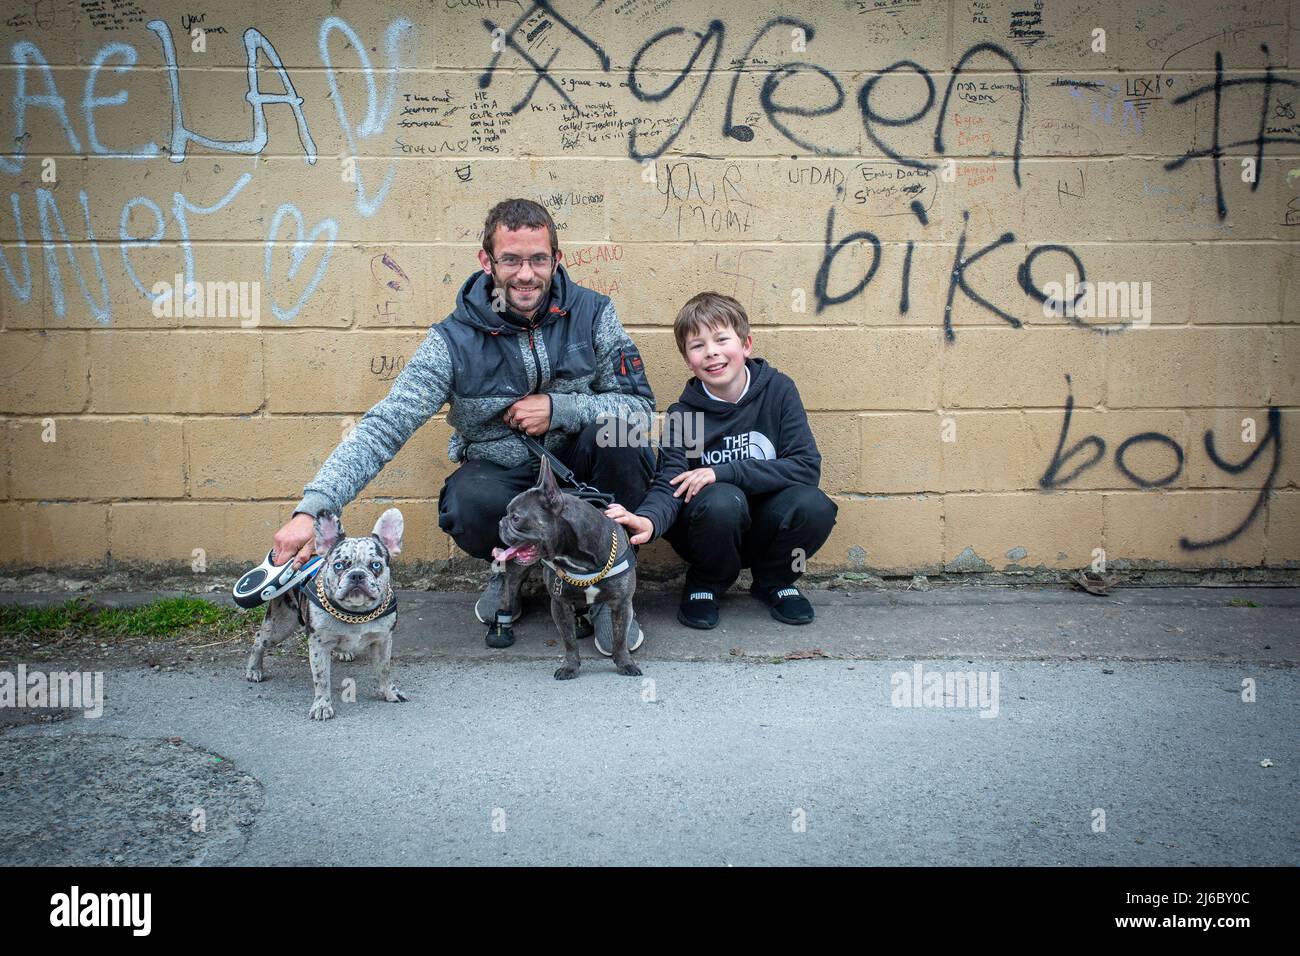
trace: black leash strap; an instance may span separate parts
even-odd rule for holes
[[[525,444],[540,460],[544,458],[549,461],[552,470],[559,481],[573,486],[574,490],[566,492],[602,508],[606,508],[613,503],[615,497],[577,479],[574,473],[540,443],[523,431],[517,433]]]

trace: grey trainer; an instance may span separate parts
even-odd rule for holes
[[[483,592],[478,599],[475,605],[475,616],[483,624],[494,623],[497,619],[497,611],[500,606],[506,576],[505,572],[493,572]],[[523,606],[521,601],[519,611],[505,623],[513,623],[519,620],[524,614]],[[525,574],[520,580],[520,588],[527,578]]]
[[[594,642],[597,649],[601,654],[607,657],[612,657],[613,651],[613,631],[612,612],[607,604],[595,605],[595,613],[590,615],[594,629]],[[644,635],[634,614],[631,624],[628,651],[635,652],[642,644],[644,640]]]

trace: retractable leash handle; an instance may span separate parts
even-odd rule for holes
[[[282,594],[316,574],[324,560],[320,555],[313,556],[298,569],[293,568],[292,557],[283,565],[278,566],[273,564],[274,549],[271,549],[261,564],[242,575],[232,589],[232,596],[238,607],[250,609],[267,602]]]

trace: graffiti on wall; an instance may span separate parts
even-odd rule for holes
[[[224,22],[199,11],[164,20],[147,3],[35,4],[5,20],[8,147],[0,156],[3,294],[17,305],[63,317],[76,299],[105,327],[125,305],[109,278],[124,274],[135,306],[158,298],[156,268],[141,266],[141,253],[174,246],[177,259],[162,276],[179,280],[184,304],[199,296],[206,269],[203,238],[226,216],[260,228],[260,281],[268,310],[280,323],[294,322],[323,287],[346,229],[404,202],[403,162],[447,159],[447,182],[478,189],[485,161],[520,155],[625,159],[630,180],[651,183],[642,211],[665,242],[789,239],[771,197],[778,190],[794,196],[804,234],[820,243],[820,262],[790,283],[810,288],[814,315],[849,304],[885,281],[898,316],[927,317],[956,348],[955,310],[972,307],[1016,330],[1025,327],[1016,299],[1058,310],[1061,322],[1102,335],[1124,332],[1127,325],[1095,321],[1082,309],[1088,254],[1070,243],[1026,238],[960,197],[996,181],[1014,193],[1026,189],[1025,156],[1102,155],[1124,136],[1136,153],[1165,127],[1186,132],[1178,152],[1143,182],[1143,197],[1214,229],[1238,203],[1260,203],[1265,160],[1300,143],[1295,80],[1277,72],[1268,43],[1255,43],[1262,67],[1234,68],[1214,35],[1213,74],[1180,72],[1172,50],[1164,70],[1112,82],[1026,67],[1022,60],[1053,39],[1040,7],[1009,22],[1001,35],[957,46],[951,64],[906,57],[874,58],[893,10],[860,3],[864,41],[852,74],[817,62],[815,40],[827,30],[812,13],[737,27],[720,17],[702,23],[684,6],[636,3],[576,5],[450,1],[432,5],[480,44],[469,73],[420,72],[422,45],[435,42],[439,19],[401,16],[359,30],[336,12],[309,23],[312,42],[284,55],[284,37],[269,26]],[[47,156],[152,168],[156,163],[184,169],[183,188],[125,193],[89,177],[69,190],[42,180]],[[300,167],[351,162],[336,195],[308,199],[259,184],[266,168],[211,161],[269,158],[272,144],[291,142]],[[1185,451],[1169,436],[1154,432],[1133,435],[1113,450],[1113,464],[1136,488],[1162,488],[1176,479]],[[244,135],[227,139],[202,131],[192,116],[216,80],[185,53],[202,36],[225,65],[242,71],[242,97],[221,85],[228,115],[240,118]],[[1206,433],[1204,450],[1216,467],[1233,475],[1271,459],[1257,503],[1235,531],[1216,539],[1181,538],[1184,550],[1218,546],[1252,525],[1269,496],[1284,446],[1276,409],[1270,409],[1268,433],[1245,460],[1229,462]],[[1103,462],[1106,442],[1092,434],[1066,447],[1074,396],[1068,394],[1060,442],[1039,484],[1055,489]],[[529,187],[560,220],[610,203],[602,186],[549,174],[530,178]],[[413,281],[393,254],[370,257],[379,319],[411,298]],[[917,292],[919,246],[955,239],[937,299]],[[1179,469],[1156,480],[1129,472],[1124,455],[1141,443],[1167,446]],[[46,44],[60,29],[98,38],[76,70],[63,69]],[[1065,215],[1094,190],[1081,167],[1064,168],[1050,186]],[[615,295],[619,283],[600,270],[617,244],[575,250],[594,287]],[[748,247],[718,274],[752,287],[770,249]],[[1241,192],[1223,181],[1236,157],[1251,161],[1255,175]],[[1241,56],[1243,35],[1265,35],[1272,24],[1250,24],[1222,48]],[[1300,225],[1299,178],[1281,218],[1285,226]],[[1043,279],[1064,269],[1079,283],[1062,294]],[[626,50],[609,51],[609,24],[619,17]],[[960,7],[976,26],[989,20],[987,3]],[[383,356],[376,376],[395,377],[401,357]],[[164,92],[140,104],[144,82],[161,77]],[[767,180],[756,161],[789,156]],[[774,38],[792,38],[788,56],[772,57]],[[264,209],[235,212],[256,195]],[[122,142],[122,128],[141,132],[134,142]]]

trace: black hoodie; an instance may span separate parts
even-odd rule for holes
[[[751,376],[748,390],[736,404],[709,397],[697,377],[689,379],[678,402],[669,407],[665,417],[660,459],[652,487],[635,513],[651,519],[654,525],[652,540],[661,536],[676,519],[685,496],[673,497],[679,486],[670,485],[670,479],[687,470],[708,466],[714,470],[717,482],[732,483],[749,495],[769,493],[797,484],[819,485],[821,459],[794,381],[762,359],[750,356],[745,362]],[[701,412],[703,432],[702,440],[693,424]]]

